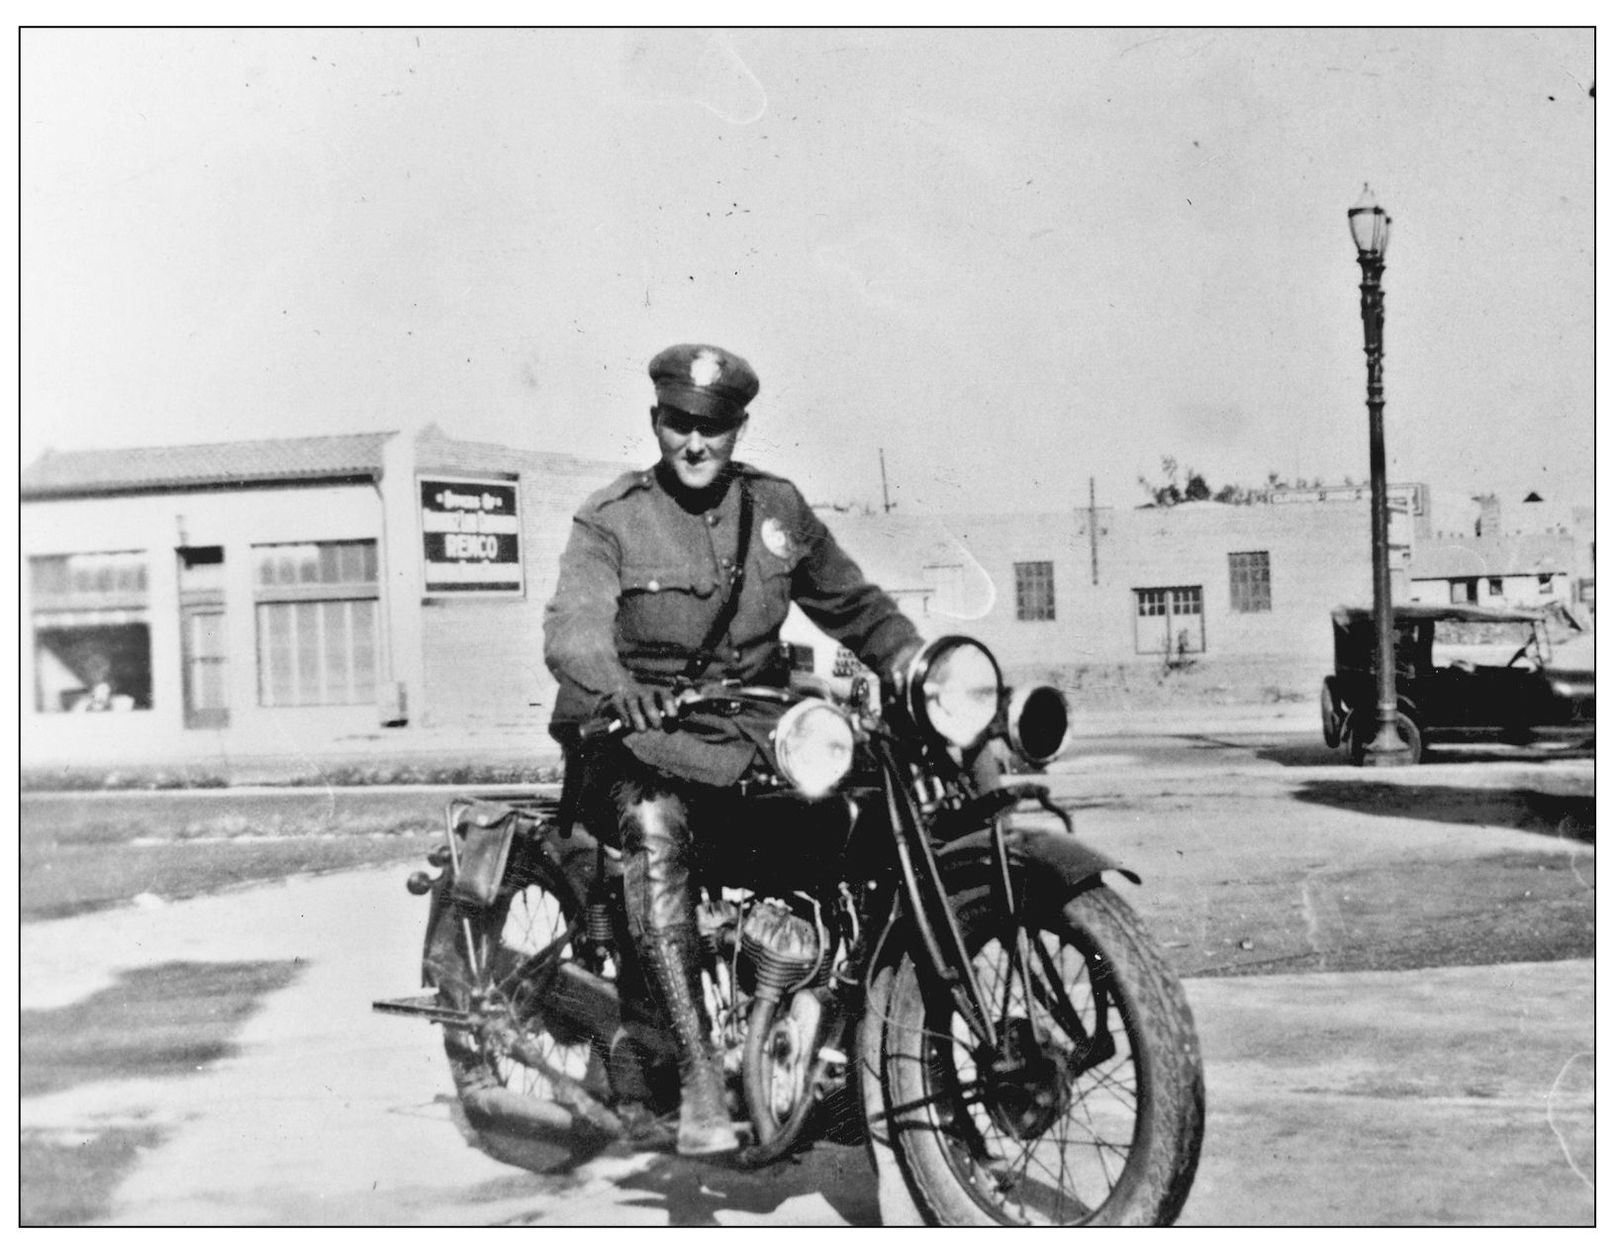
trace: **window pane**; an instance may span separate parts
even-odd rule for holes
[[[376,700],[377,668],[377,600],[338,600],[262,603],[258,606],[260,620],[261,703],[268,705],[337,705],[370,703]]]
[[[261,673],[261,702],[267,706],[293,704],[293,663],[290,607],[285,604],[262,604],[257,608],[259,619],[259,657]]]
[[[67,556],[63,556],[34,557],[30,562],[32,589],[36,595],[55,595],[69,593],[70,579]]]
[[[299,704],[314,704],[322,701],[320,655],[321,657],[318,604],[294,604],[294,612],[297,700]]]
[[[376,629],[379,603],[375,600],[359,600],[350,603],[350,624],[351,662],[353,677],[353,701],[357,703],[370,703],[377,700],[377,650]]]
[[[327,701],[333,703],[347,703],[352,700],[351,693],[349,621],[351,604],[347,602],[325,602],[318,604],[322,615],[323,648]]]
[[[117,712],[152,709],[152,683],[149,628],[144,619],[131,620],[125,612],[114,611],[101,613],[107,622],[97,622],[97,611],[67,612],[73,622],[59,626],[48,623],[34,629],[35,708],[42,712]]]
[[[1271,610],[1271,586],[1269,556],[1268,552],[1243,552],[1229,554],[1231,609],[1237,612],[1258,612]]]
[[[1052,561],[1037,561],[1015,564],[1015,593],[1016,619],[1025,621],[1050,620],[1055,619],[1055,594]]]
[[[311,543],[268,544],[253,547],[257,580],[264,587],[305,586],[327,586],[354,584],[375,584],[377,577],[377,554],[375,541],[370,539]]]
[[[66,596],[82,595],[69,604],[93,607],[131,604],[144,597],[147,587],[145,553],[138,552],[105,552],[35,557],[30,562],[32,588],[38,596],[49,600],[52,608],[61,607]],[[120,602],[109,601],[110,596],[119,596]]]

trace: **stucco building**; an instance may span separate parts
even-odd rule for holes
[[[623,466],[452,439],[431,425],[415,433],[388,433],[95,452],[48,453],[25,470],[21,478],[23,761],[29,764],[125,756],[318,751],[324,741],[397,727],[422,729],[499,726],[539,732],[552,691],[538,649],[542,615],[574,507]]]
[[[1235,505],[1201,502],[1170,507],[1073,509],[1047,514],[918,517],[826,515],[832,530],[877,581],[902,583],[928,627],[966,632],[987,642],[1010,670],[1054,669],[1070,665],[1115,665],[1148,673],[1195,660],[1241,669],[1265,667],[1280,686],[1316,685],[1329,655],[1329,609],[1340,602],[1366,600],[1370,592],[1369,506],[1341,502]]]

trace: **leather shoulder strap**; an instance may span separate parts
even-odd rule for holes
[[[690,658],[682,673],[685,678],[695,680],[707,669],[739,608],[748,552],[753,531],[754,515],[753,493],[745,474],[739,473],[736,480],[740,491],[740,503],[737,547],[731,571],[729,592],[701,646]]]

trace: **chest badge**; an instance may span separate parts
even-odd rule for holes
[[[761,528],[761,540],[768,551],[777,558],[787,560],[791,557],[791,539],[783,524],[776,518],[770,517],[763,521]]]

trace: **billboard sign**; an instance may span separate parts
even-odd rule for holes
[[[419,481],[424,557],[424,586],[428,594],[457,593],[523,594],[523,583],[517,482],[421,477]]]

